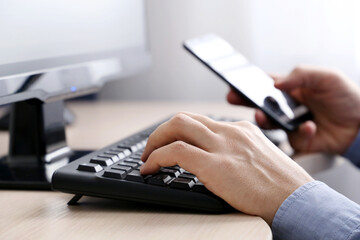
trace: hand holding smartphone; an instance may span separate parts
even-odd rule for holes
[[[259,68],[249,63],[247,59],[233,48],[231,45],[221,38],[213,34],[207,35],[191,39],[184,42],[184,48],[188,51],[228,84],[239,94],[248,101],[252,103],[262,110],[267,116],[285,130],[290,131],[296,130],[301,123],[311,118],[311,114],[306,106],[299,104],[286,93],[279,90],[274,87],[273,79]]]

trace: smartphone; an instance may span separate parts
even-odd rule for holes
[[[301,123],[311,118],[312,116],[307,107],[298,103],[286,93],[275,88],[273,79],[259,68],[251,64],[243,55],[238,52],[225,40],[214,34],[210,34],[203,36],[187,40],[183,44],[185,49],[203,63],[228,84],[241,96],[259,108],[273,121],[286,131],[295,131]]]

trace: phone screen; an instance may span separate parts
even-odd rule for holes
[[[227,82],[241,94],[260,108],[273,119],[289,130],[293,130],[291,126],[286,126],[291,122],[309,113],[308,108],[295,102],[288,94],[275,88],[273,79],[259,68],[249,63],[247,59],[233,48],[231,45],[221,38],[215,35],[208,35],[188,40],[184,44],[185,48],[208,66],[212,70]]]

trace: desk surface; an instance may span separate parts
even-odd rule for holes
[[[272,239],[271,229],[261,218],[238,213],[214,215],[210,214],[202,214],[176,210],[164,207],[130,202],[85,197],[80,200],[80,205],[76,206],[65,205],[72,195],[56,192],[34,191],[6,191],[0,190],[0,239],[128,239],[132,237],[136,239],[242,239]],[[75,149],[99,149],[148,126],[178,111],[190,111],[200,113],[251,119],[253,115],[252,110],[230,106],[225,103],[174,103],[154,102],[150,103],[142,102],[98,102],[90,104],[78,103],[70,104],[70,108],[76,115],[76,122],[66,130],[69,145]],[[0,133],[1,153],[6,149],[7,136]]]

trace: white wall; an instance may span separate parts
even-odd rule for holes
[[[354,0],[289,0],[285,1],[281,0],[253,0],[251,19],[252,18],[254,57],[259,65],[266,71],[279,72],[285,72],[289,71],[297,64],[304,64],[321,65],[340,69],[357,81],[359,81],[359,55],[360,40],[359,36],[360,30],[360,19],[359,15],[360,5],[360,1]]]
[[[182,40],[210,32],[217,33],[227,39],[246,55],[251,55],[251,42],[248,23],[249,1],[229,0],[174,0],[170,1],[158,0],[147,0],[149,46],[153,59],[153,67],[149,72],[117,82],[109,83],[102,92],[102,97],[122,99],[141,100],[147,99],[158,100],[224,100],[228,87],[185,51],[182,47]]]
[[[181,0],[146,0],[150,50],[153,57],[153,66],[151,70],[138,76],[110,83],[103,90],[101,96],[105,98],[110,98],[136,100],[174,100],[191,101],[224,100],[228,87],[182,49],[182,40],[209,32],[214,32],[225,38],[253,62],[269,72],[287,73],[295,66],[299,64],[313,64],[333,67],[341,69],[355,80],[359,80],[360,34],[360,1],[354,0],[301,0]]]

